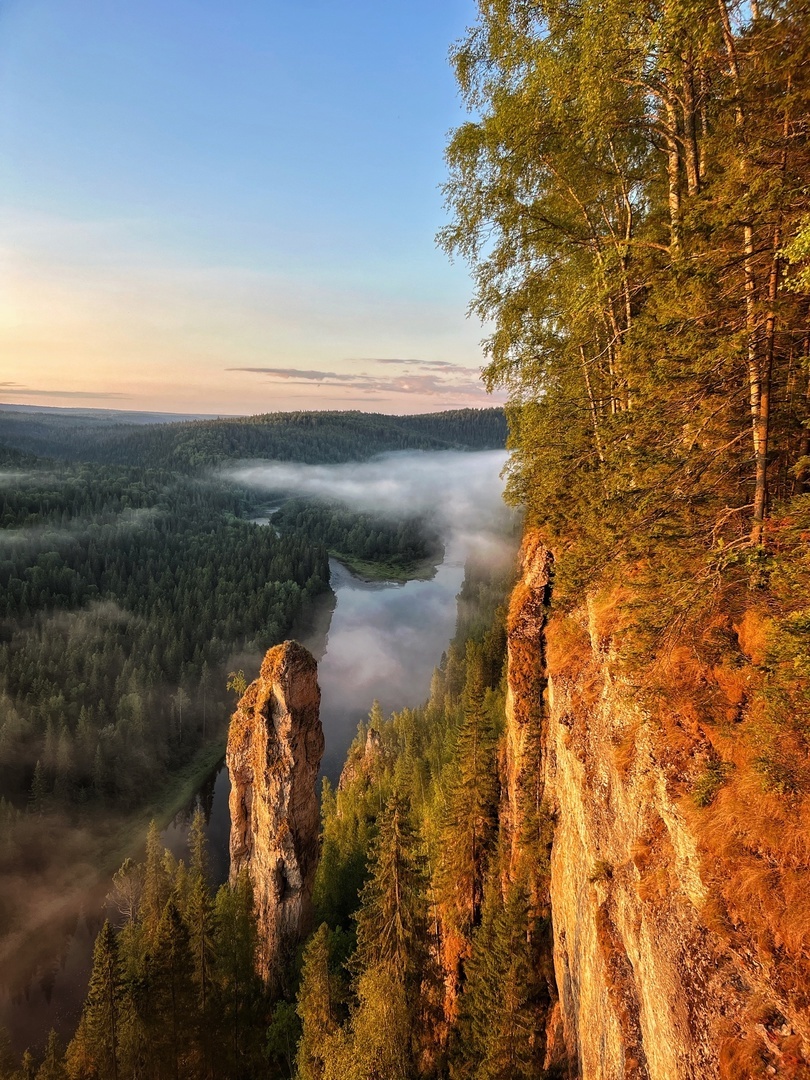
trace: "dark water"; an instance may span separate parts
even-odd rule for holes
[[[462,560],[449,555],[430,581],[413,581],[403,584],[362,582],[337,561],[331,560],[331,580],[336,599],[325,600],[296,634],[318,656],[325,744],[323,772],[335,782],[358,723],[365,718],[375,697],[386,712],[422,702],[427,697],[432,672],[453,634],[456,610],[455,599],[463,578]],[[105,916],[106,882],[95,894],[87,897],[86,910],[66,922],[60,948],[34,972],[25,991],[12,993],[0,978],[0,1024],[9,1028],[16,1050],[41,1046],[51,1027],[67,1038],[75,1027],[90,972],[94,938]],[[190,804],[181,811],[163,833],[164,842],[177,858],[187,857],[187,829],[196,805],[206,814],[213,882],[218,885],[227,878],[230,819],[228,807],[229,779],[223,764],[206,780]]]

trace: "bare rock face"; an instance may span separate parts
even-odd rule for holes
[[[277,988],[284,963],[311,921],[311,896],[319,852],[319,811],[316,783],[325,741],[319,716],[320,692],[317,681],[317,665],[311,654],[295,641],[288,641],[267,651],[259,676],[243,695],[232,718],[229,732],[226,759],[231,781],[230,883],[246,868],[253,884],[259,927],[258,972],[272,988]]]
[[[581,1080],[732,1080],[769,1075],[787,1078],[806,1076],[810,1030],[807,987],[785,987],[775,975],[768,948],[742,916],[733,921],[719,903],[723,885],[689,790],[687,771],[694,770],[708,751],[699,724],[677,736],[649,712],[649,699],[627,675],[609,620],[621,611],[621,598],[583,598],[580,609],[546,619],[551,560],[537,537],[528,536],[524,544],[524,573],[513,594],[508,626],[507,748],[503,765],[507,792],[501,818],[508,822],[512,863],[506,874],[526,873],[517,863],[537,852],[537,904],[548,904],[552,922],[554,981],[547,1029],[548,1063]],[[549,828],[550,851],[520,843],[533,795]]]

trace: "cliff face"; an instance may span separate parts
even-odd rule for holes
[[[296,642],[288,641],[267,651],[258,679],[247,688],[230,723],[226,759],[232,786],[230,797],[231,829],[230,843],[231,883],[246,868],[252,880],[258,916],[259,940],[257,967],[264,980],[276,987],[283,963],[302,934],[308,930],[311,917],[311,896],[319,849],[319,810],[316,781],[324,746],[323,732],[319,716],[320,692],[317,681],[317,664],[309,652]]]
[[[524,545],[524,573],[513,596],[509,622],[509,676],[506,777],[513,866],[521,856],[520,838],[535,744],[539,745],[534,791],[549,821],[553,842],[539,889],[550,906],[553,928],[553,959],[559,1003],[552,1009],[548,1045],[563,1043],[568,1074],[587,1080],[703,1080],[765,1076],[806,1077],[807,987],[792,986],[779,967],[779,950],[757,922],[733,909],[726,882],[740,867],[720,862],[695,801],[694,780],[715,752],[700,723],[667,725],[649,711],[638,685],[625,676],[604,613],[593,600],[569,617],[546,620],[551,560],[537,538],[529,535]],[[780,888],[780,868],[771,865],[771,888]]]

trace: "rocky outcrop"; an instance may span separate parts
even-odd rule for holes
[[[729,906],[719,862],[692,792],[713,751],[701,723],[674,722],[675,702],[658,699],[653,713],[652,696],[628,675],[610,622],[621,609],[621,597],[591,598],[577,611],[547,619],[551,561],[538,537],[529,535],[523,546],[524,573],[513,595],[508,628],[509,669],[508,678],[505,818],[509,827],[512,875],[533,850],[541,902],[548,901],[553,927],[553,961],[559,1002],[550,1009],[547,1043],[568,1075],[586,1080],[716,1080],[765,1076],[806,1077],[808,988],[786,989],[775,973],[781,950],[750,922]],[[520,841],[533,795],[549,823],[550,853]],[[733,832],[745,813],[725,820],[725,832]],[[779,866],[770,865],[772,887],[779,885]]]
[[[375,780],[386,763],[386,755],[381,736],[374,727],[370,727],[367,733],[365,743],[361,749],[353,744],[339,778],[338,791],[342,792],[361,781],[370,784]]]
[[[325,743],[319,715],[320,693],[317,681],[317,664],[309,652],[295,641],[288,641],[267,651],[259,676],[245,691],[232,718],[228,738],[226,761],[231,781],[230,807],[231,821],[230,851],[232,884],[244,869],[252,879],[258,919],[259,937],[256,966],[263,979],[275,990],[290,953],[311,922],[311,896],[319,850],[319,811],[316,782]]]

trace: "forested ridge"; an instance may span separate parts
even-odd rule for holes
[[[159,424],[126,424],[126,413],[118,423],[107,417],[91,417],[57,414],[0,412],[0,443],[17,452],[69,460],[163,468],[192,472],[233,459],[262,458],[309,463],[361,461],[381,453],[401,450],[498,449],[506,444],[506,422],[502,408],[457,410],[414,416],[395,416],[354,411],[294,412]]]

